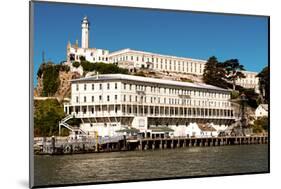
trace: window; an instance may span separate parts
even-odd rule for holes
[[[99,101],[102,101],[102,95],[99,96]]]
[[[107,99],[108,103],[110,100],[110,96],[108,94]]]
[[[132,84],[130,84],[129,87],[130,90],[132,90]]]
[[[117,83],[115,83],[115,89],[117,89]]]
[[[99,89],[102,90],[102,84],[99,84]]]
[[[107,89],[110,90],[110,83],[107,83]]]
[[[115,95],[115,100],[117,100],[117,95]]]
[[[92,84],[92,90],[94,90],[94,84]]]
[[[87,100],[85,95],[84,98],[84,102],[88,101]]]
[[[126,90],[126,84],[124,82],[124,90]]]
[[[76,91],[80,90],[79,89],[79,85],[77,83],[76,85]]]
[[[80,102],[79,101],[79,97],[77,95],[76,99],[76,103]]]
[[[126,99],[126,95],[124,95],[123,100],[125,103]]]
[[[132,96],[130,94],[129,99],[130,103],[132,100]]]
[[[94,96],[92,96],[92,102],[94,102]]]

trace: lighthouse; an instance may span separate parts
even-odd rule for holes
[[[82,32],[81,47],[84,48],[89,48],[89,24],[90,24],[88,20],[87,16],[85,16],[82,21],[81,28],[82,26]]]

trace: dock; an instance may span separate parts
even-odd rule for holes
[[[107,152],[124,151],[132,151],[137,150],[141,151],[150,150],[159,150],[180,148],[199,147],[221,146],[230,145],[240,145],[263,144],[268,144],[268,136],[233,136],[201,138],[180,137],[166,138],[135,138],[122,136],[111,139],[98,141],[90,140],[56,141],[56,138],[52,138],[51,141],[41,143],[35,152],[35,154],[40,154],[59,155],[70,154],[93,153]]]

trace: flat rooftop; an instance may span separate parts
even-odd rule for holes
[[[164,58],[179,59],[193,61],[202,62],[200,63],[205,63],[208,61],[204,60],[191,58],[185,57],[181,57],[170,55],[156,53],[144,51],[131,49],[129,48],[125,48],[127,49],[123,49],[115,51],[109,53],[109,57],[112,56],[114,56],[120,54],[127,53],[131,53],[144,54],[154,56],[159,56]]]

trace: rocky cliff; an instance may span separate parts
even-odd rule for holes
[[[71,79],[81,78],[79,77],[81,77],[79,73],[75,72],[73,72],[67,71],[69,72],[64,71],[60,71],[59,74],[59,86],[56,92],[53,97],[55,97],[62,100],[64,98],[69,98],[70,96],[71,89],[70,88],[71,85],[70,84]],[[42,97],[43,89],[43,79],[44,75],[43,73],[41,77],[37,77],[37,85],[35,89],[34,90],[34,96],[37,97]]]

